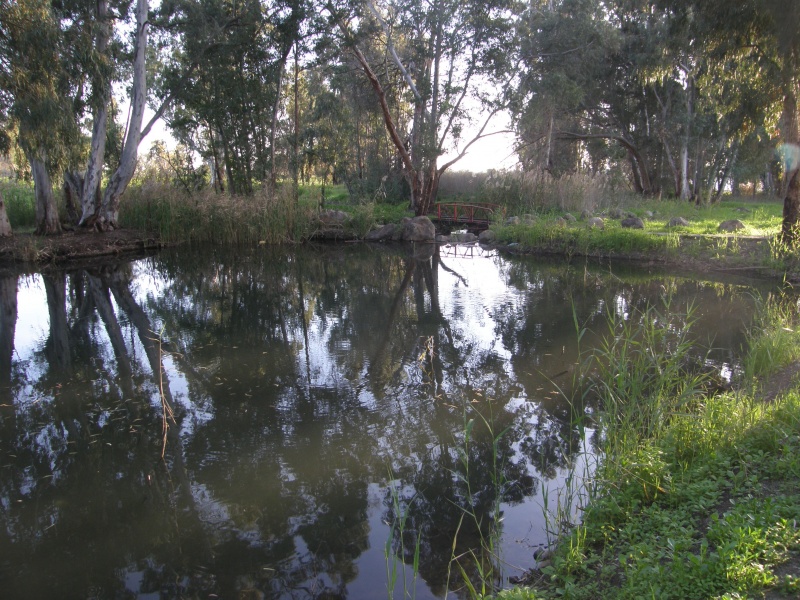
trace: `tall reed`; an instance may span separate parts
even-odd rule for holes
[[[538,172],[502,172],[490,177],[483,183],[482,194],[482,201],[504,205],[508,214],[538,213],[556,211],[596,211],[617,205],[621,195],[626,194],[625,190],[621,190],[605,177],[581,173],[577,173],[555,178],[546,173]]]
[[[128,192],[120,209],[120,221],[124,226],[158,234],[164,242],[251,244],[297,241],[310,237],[314,226],[314,209],[310,206],[298,203],[289,189],[281,188],[274,192],[261,190],[250,196],[219,194],[209,190],[201,191],[189,195],[171,187],[152,185],[144,185]]]

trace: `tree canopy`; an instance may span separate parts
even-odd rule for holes
[[[249,195],[262,185],[274,189],[282,180],[344,183],[354,197],[372,197],[378,192],[406,201],[422,215],[436,199],[440,177],[480,138],[493,133],[496,113],[510,112],[518,140],[519,168],[556,178],[580,171],[610,175],[644,196],[673,196],[698,203],[716,203],[727,190],[758,189],[784,198],[784,239],[794,244],[800,213],[798,106],[800,6],[776,0],[725,2],[721,0],[493,0],[489,2],[436,0],[167,0],[154,9],[144,0],[0,0],[0,151],[19,150],[36,185],[39,232],[58,233],[60,226],[52,184],[63,179],[67,212],[76,225],[104,229],[116,227],[119,202],[134,172],[139,144],[153,126],[144,122],[145,103],[164,121],[183,154],[206,162],[209,183],[219,192]]]

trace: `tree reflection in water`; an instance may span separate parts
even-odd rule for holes
[[[655,300],[669,285],[677,308],[692,298],[702,309],[701,325],[718,333],[716,347],[739,348],[742,323],[749,309],[747,286],[666,278],[625,278],[524,259],[444,257],[433,246],[407,251],[363,247],[207,253],[176,251],[139,261],[76,271],[0,277],[0,522],[0,581],[9,597],[198,597],[213,593],[223,597],[358,598],[385,594],[384,549],[397,508],[407,517],[404,536],[395,531],[389,547],[410,562],[420,535],[420,598],[444,595],[453,539],[458,531],[457,554],[469,550],[494,529],[510,540],[527,532],[503,531],[498,517],[529,501],[544,483],[558,480],[582,446],[573,407],[554,391],[568,390],[577,351],[572,306],[582,323],[599,330],[607,309],[626,310]],[[160,388],[176,415],[162,462]],[[466,422],[477,422],[467,445]],[[31,326],[47,314],[48,328]],[[498,439],[480,423],[486,417]],[[719,361],[735,360],[728,350]]]

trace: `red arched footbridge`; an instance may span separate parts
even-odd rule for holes
[[[496,204],[480,203],[438,203],[431,206],[428,216],[436,224],[438,229],[448,232],[457,229],[465,229],[472,232],[479,232],[487,229],[495,215],[502,213],[502,207]]]

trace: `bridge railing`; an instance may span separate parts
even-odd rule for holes
[[[432,206],[429,215],[441,222],[472,224],[489,224],[495,214],[502,212],[502,208],[500,205],[485,203],[437,203]]]

